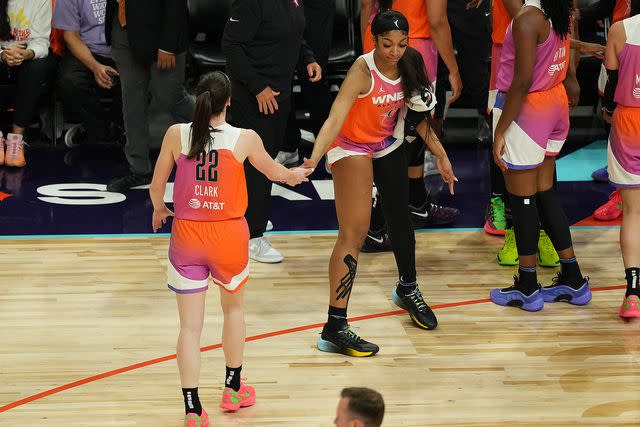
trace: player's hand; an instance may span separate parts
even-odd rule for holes
[[[450,104],[457,100],[461,95],[463,86],[459,71],[455,71],[457,72],[449,73],[449,81],[451,86],[452,94],[451,98],[447,101],[449,105]]]
[[[161,70],[167,70],[171,69],[175,67],[175,61],[176,61],[174,53],[165,52],[165,51],[158,50],[157,55],[157,68]]]
[[[301,166],[305,168],[311,169],[312,173],[314,171],[317,166],[317,162],[311,159],[307,158],[303,158],[303,162]]]
[[[316,62],[314,62],[307,65],[307,70],[309,78],[309,81],[313,83],[314,82],[321,80],[322,76],[322,69],[320,65]]]
[[[266,115],[270,114],[274,114],[278,109],[278,104],[276,98],[280,93],[272,90],[268,85],[265,89],[258,94],[256,96],[260,113],[262,113]]]
[[[581,42],[580,45],[580,50],[579,48],[580,53],[586,55],[593,56],[599,59],[603,59],[605,51],[605,46],[595,43]]]
[[[19,44],[13,44],[3,48],[3,54],[2,52],[3,61],[9,66],[17,66],[21,65],[25,58],[26,50],[26,46]]]
[[[470,0],[466,5],[466,9],[468,10],[473,8],[477,8],[481,6],[484,0]]]
[[[163,208],[154,211],[152,217],[152,227],[154,232],[156,232],[165,224],[168,217],[174,216],[174,213],[165,206],[161,207]]]
[[[105,89],[110,89],[113,85],[112,76],[116,76],[119,75],[117,71],[111,67],[102,64],[98,64],[93,71],[94,77],[97,84],[101,87]]]
[[[436,166],[442,177],[444,181],[448,184],[450,193],[452,196],[454,193],[454,185],[458,180],[455,175],[451,164],[447,156],[436,157]]]
[[[581,90],[578,82],[575,77],[567,77],[563,82],[567,93],[569,104],[569,109],[572,109],[578,105],[580,96],[580,92]]]
[[[505,143],[504,134],[496,132],[494,139],[493,150],[493,156],[495,164],[504,172],[508,171],[508,166],[502,158],[505,152]]]
[[[612,114],[608,114],[610,113],[604,108],[602,108],[602,118],[604,122],[610,125],[611,125],[612,119]]]
[[[300,184],[303,182],[308,182],[308,177],[314,170],[302,167],[297,167],[290,169],[290,174],[286,181],[285,181],[287,185],[291,186],[295,186]]]

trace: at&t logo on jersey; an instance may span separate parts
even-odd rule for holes
[[[198,199],[194,198],[193,198],[189,200],[188,205],[193,209],[198,209],[201,207],[201,203]]]
[[[633,97],[637,99],[640,99],[640,74],[636,74],[635,79],[635,87],[633,90]]]
[[[566,64],[566,60],[564,59],[566,56],[566,47],[560,47],[556,52],[554,56],[554,64],[551,65],[548,70],[548,74],[553,77],[556,73],[560,72],[565,69]],[[557,62],[561,60],[561,62]]]

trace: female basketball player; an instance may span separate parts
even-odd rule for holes
[[[569,100],[563,83],[570,68],[570,21],[572,6],[572,0],[526,0],[524,6],[514,19],[505,36],[497,82],[498,93],[494,110],[495,131],[493,152],[495,161],[502,170],[510,197],[519,261],[519,271],[511,288],[491,290],[490,297],[495,304],[515,306],[530,311],[542,310],[544,302],[565,301],[579,305],[587,304],[591,299],[588,278],[583,277],[574,254],[568,221],[553,189],[555,159],[568,135],[569,125]],[[542,288],[538,285],[536,271],[536,256],[539,233],[539,218],[559,254],[561,269],[550,287]]]
[[[156,232],[173,213],[165,205],[163,198],[167,181],[174,165],[177,165],[174,188],[174,203],[175,215],[169,248],[168,287],[176,293],[181,326],[177,347],[177,357],[185,406],[185,426],[208,426],[208,417],[201,405],[198,395],[198,385],[200,369],[200,351],[199,346],[204,317],[205,298],[209,280],[221,287],[220,299],[224,317],[222,340],[226,363],[225,387],[220,407],[229,411],[255,404],[255,390],[240,381],[245,335],[242,287],[248,278],[248,227],[244,215],[247,205],[247,193],[243,163],[248,158],[252,165],[273,181],[284,182],[290,185],[300,184],[311,171],[300,168],[289,170],[276,163],[265,150],[260,139],[254,131],[235,128],[226,123],[226,111],[230,103],[230,81],[223,72],[205,74],[198,84],[195,116],[193,123],[172,125],[166,133],[155,169],[150,193],[154,208],[152,226]]]
[[[435,315],[424,301],[416,282],[415,259],[415,239],[408,215],[408,189],[407,164],[402,137],[397,139],[392,136],[399,111],[407,98],[429,84],[419,52],[407,46],[409,26],[405,17],[397,11],[386,11],[376,15],[372,23],[372,33],[375,37],[376,49],[358,59],[350,69],[333,105],[329,116],[316,140],[311,158],[305,160],[305,166],[315,167],[330,146],[327,156],[328,163],[332,165],[339,233],[330,261],[329,269],[330,289],[328,320],[318,341],[318,349],[355,356],[369,356],[378,352],[378,346],[362,339],[349,328],[347,321],[347,306],[356,275],[358,256],[369,225],[373,179],[382,196],[384,213],[387,220],[399,274],[398,285],[391,294],[396,305],[408,310],[413,322],[425,329],[433,329],[438,324]],[[439,141],[434,137],[425,139],[431,144],[430,148],[438,158],[438,167],[452,192],[455,179],[451,165]],[[422,63],[418,67],[409,59],[411,55]]]
[[[625,298],[619,312],[620,316],[626,318],[640,317],[640,287],[639,282],[640,268],[640,184],[640,0],[631,0],[631,17],[615,23],[610,29],[605,56],[605,61],[608,77],[605,93],[603,116],[611,125],[608,154],[609,181],[617,187],[622,197],[625,208],[620,235],[620,244],[624,262],[627,287]]]

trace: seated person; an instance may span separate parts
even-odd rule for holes
[[[94,143],[114,140],[121,136],[122,110],[121,92],[115,64],[111,56],[111,49],[105,38],[105,28],[106,2],[93,2],[89,0],[57,0],[53,17],[53,27],[63,31],[63,37],[67,50],[60,63],[58,83],[65,113],[68,119],[80,121],[65,134],[65,144],[70,147],[86,142]],[[112,99],[110,111],[106,111],[100,100],[105,94]]]
[[[0,100],[3,109],[10,105],[14,108],[13,126],[5,141],[0,131],[0,164],[16,167],[22,167],[26,165],[24,153],[24,131],[31,123],[35,115],[40,97],[51,70],[50,63],[47,59],[49,52],[49,39],[51,28],[52,0],[17,0],[0,3],[0,83],[16,84],[16,99],[9,100],[4,98]]]

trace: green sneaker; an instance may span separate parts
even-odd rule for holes
[[[538,250],[537,261],[540,266],[545,267],[556,267],[560,264],[558,255],[550,239],[544,230],[540,230],[538,245]]]
[[[501,197],[492,197],[486,211],[484,229],[488,234],[495,235],[504,235],[506,226],[505,208],[504,203]]]
[[[500,250],[497,255],[497,260],[498,264],[506,266],[513,266],[517,265],[519,260],[518,255],[515,236],[513,227],[505,230],[505,241],[503,246]]]

